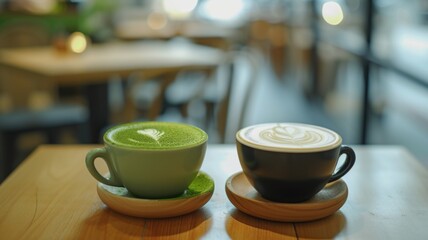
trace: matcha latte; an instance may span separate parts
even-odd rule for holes
[[[189,147],[201,144],[207,140],[207,134],[199,128],[189,125],[170,122],[137,122],[120,125],[112,128],[107,131],[104,137],[104,141],[112,145],[119,147],[153,149],[153,150],[160,149],[164,150],[167,149],[176,149]]]
[[[87,153],[85,161],[88,170],[96,180],[107,185],[119,187],[124,187],[135,196],[148,199],[156,199],[176,197],[182,195],[198,174],[205,155],[208,136],[204,131],[194,126],[186,124],[169,122],[135,122],[118,125],[108,130],[104,135],[104,147],[92,149]],[[109,179],[99,172],[95,166],[95,160],[100,158],[104,160],[109,170]]]

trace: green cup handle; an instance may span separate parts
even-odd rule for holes
[[[107,185],[119,187],[123,187],[123,185],[120,180],[116,175],[116,173],[113,167],[112,161],[106,149],[107,148],[97,148],[89,151],[86,156],[86,166],[88,170],[95,179],[102,183]],[[106,178],[101,175],[98,171],[95,166],[95,159],[96,159],[99,158],[103,159],[106,163],[110,173],[110,178]]]
[[[346,158],[344,162],[337,172],[334,174],[332,176],[329,180],[330,183],[339,179],[347,173],[353,166],[355,162],[356,157],[355,153],[352,148],[351,148],[347,146],[341,146],[340,152],[339,156],[343,154],[347,155],[346,156]]]

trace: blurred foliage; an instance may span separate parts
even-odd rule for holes
[[[22,11],[13,11],[4,7],[0,13],[0,29],[16,24],[22,24],[26,22],[34,24],[38,24],[46,28],[53,38],[57,35],[77,31],[82,32],[90,36],[99,35],[107,30],[109,26],[111,16],[120,3],[115,0],[90,0],[72,1],[68,0],[64,1],[59,0],[49,13],[38,14]]]

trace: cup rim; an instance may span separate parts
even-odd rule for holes
[[[334,131],[330,129],[315,125],[299,123],[282,122],[284,123],[265,123],[252,125],[241,129],[236,133],[235,137],[237,142],[241,144],[255,149],[274,152],[293,153],[310,153],[321,152],[331,150],[336,148],[342,145],[342,138],[339,134]],[[251,128],[258,127],[266,125],[272,125],[275,124],[282,124],[303,126],[317,129],[328,132],[335,136],[335,140],[331,143],[325,146],[313,147],[303,148],[305,147],[297,148],[277,146],[269,146],[257,144],[247,140],[242,137],[242,132],[246,131]]]
[[[173,122],[150,121],[145,122],[131,122],[117,125],[108,129],[103,136],[104,145],[105,144],[111,147],[129,150],[148,151],[155,151],[153,152],[161,151],[161,152],[181,150],[188,149],[206,144],[208,140],[208,134],[202,129],[193,125],[183,123]],[[182,146],[174,146],[166,148],[147,148],[140,146],[122,145],[113,143],[112,141],[107,138],[108,134],[118,128],[123,127],[128,125],[147,124],[153,124],[151,123],[162,124],[170,124],[184,126],[193,128],[200,131],[203,135],[203,139],[195,143]]]

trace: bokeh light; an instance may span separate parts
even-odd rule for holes
[[[83,53],[86,49],[88,45],[88,42],[86,37],[83,33],[79,32],[73,32],[69,37],[68,42],[68,46],[69,50],[75,53]]]
[[[325,2],[322,6],[322,16],[323,18],[328,24],[333,25],[337,25],[341,23],[343,21],[344,17],[343,11],[341,6],[336,2],[332,1],[328,1],[330,2]]]
[[[164,9],[168,14],[171,18],[185,18],[189,16],[196,7],[198,0],[163,0],[163,7]]]
[[[147,19],[147,24],[151,29],[155,30],[159,30],[165,28],[168,22],[168,20],[166,16],[164,14],[160,13],[152,12],[154,13],[150,13]]]
[[[239,17],[243,12],[245,9],[245,1],[243,0],[206,0],[202,6],[202,10],[206,17],[211,18],[209,19],[224,21],[229,21]]]

